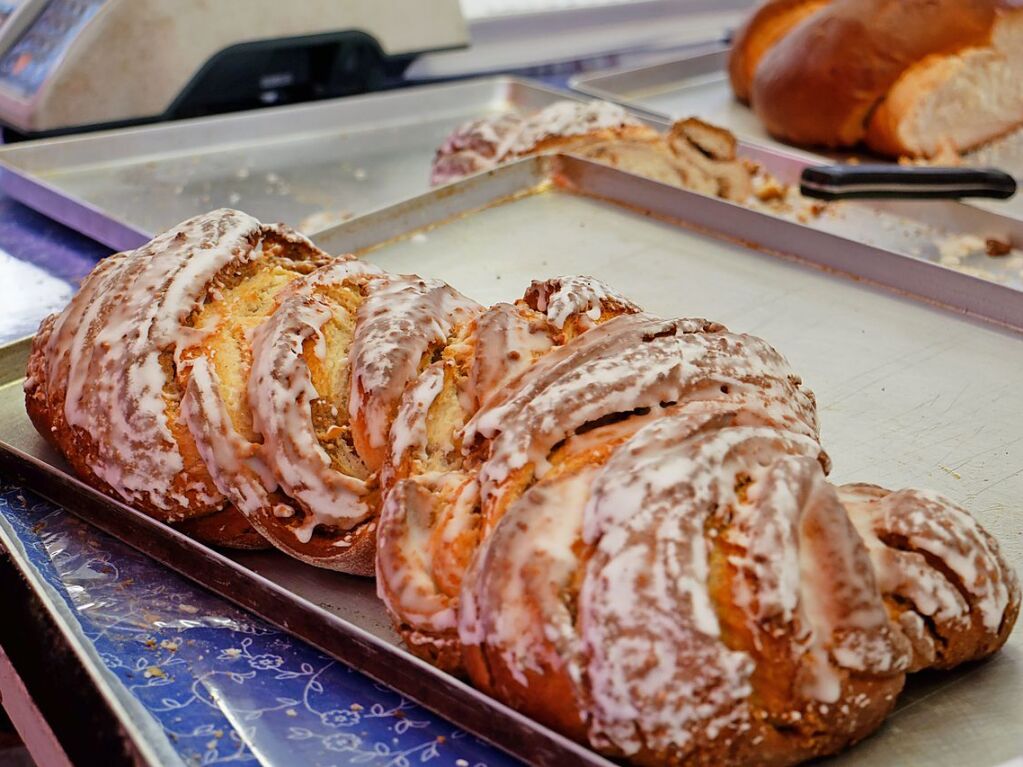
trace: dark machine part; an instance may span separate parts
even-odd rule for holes
[[[139,120],[91,125],[58,130],[25,134],[4,126],[4,143],[96,130],[151,123],[373,92],[397,87],[402,84],[402,75],[419,53],[410,53],[393,56],[386,54],[373,37],[358,29],[330,33],[241,43],[222,50],[207,61],[163,114]]]

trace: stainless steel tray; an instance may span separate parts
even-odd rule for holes
[[[835,481],[861,480],[933,487],[967,504],[1002,543],[1015,567],[1023,568],[1023,521],[1016,506],[1023,495],[1018,449],[1023,427],[1023,340],[1018,333],[964,317],[967,311],[1023,327],[1017,293],[926,262],[889,253],[580,160],[555,157],[523,161],[345,224],[322,234],[317,241],[333,252],[355,251],[386,268],[442,277],[483,302],[518,297],[531,279],[582,271],[608,280],[651,310],[666,315],[703,315],[763,336],[784,351],[819,397],[825,443],[836,461]],[[411,657],[401,649],[368,582],[316,570],[273,553],[216,553],[93,491],[74,479],[35,433],[24,412],[20,383],[27,346],[23,343],[5,350],[0,366],[0,469],[18,472],[35,489],[177,570],[287,629],[526,760],[546,764],[610,764]],[[913,678],[888,726],[834,764],[994,765],[1020,752],[1023,731],[1016,698],[1023,681],[1023,632],[1018,632],[1004,652],[984,665]],[[953,311],[918,302],[906,292],[944,301]],[[787,256],[756,250],[744,241]],[[713,225],[722,235],[704,234]]]
[[[0,149],[0,177],[10,194],[114,248],[131,248],[189,216],[220,206],[237,206],[267,221],[285,220],[313,235],[331,226],[331,217],[354,217],[427,191],[430,161],[441,140],[460,122],[506,110],[534,110],[571,95],[515,78],[496,77],[299,106],[10,146]],[[832,207],[828,215],[806,221],[807,226],[933,261],[940,260],[939,244],[967,233],[1023,241],[1023,226],[995,215],[979,215],[969,206],[941,202],[922,205],[875,205],[848,203]],[[759,161],[783,180],[796,181],[804,165],[819,158],[776,146],[745,140],[741,153]],[[990,280],[1023,290],[1023,252],[996,261],[979,254],[964,258],[961,267]],[[708,78],[723,78],[721,51],[690,59]],[[650,118],[654,125],[666,127],[664,118]]]
[[[11,196],[113,248],[129,249],[188,217],[222,206],[241,208],[265,221],[287,221],[310,235],[355,216],[427,191],[432,155],[449,132],[460,122],[510,110],[536,110],[556,100],[575,97],[523,79],[492,77],[445,85],[416,87],[393,92],[235,114],[0,147],[0,181]]]
[[[837,160],[853,158],[874,161],[869,155],[853,152],[834,153],[796,148],[773,139],[750,109],[735,100],[727,77],[728,46],[722,43],[716,50],[674,57],[643,66],[578,75],[570,80],[570,86],[579,93],[620,103],[655,120],[675,119],[695,115],[726,127],[738,136],[757,146],[784,150],[811,161],[821,162],[829,157]],[[994,143],[963,159],[969,165],[999,167],[1023,179],[1023,131]],[[1023,218],[1023,194],[1009,201],[977,200],[969,204],[1009,217]]]

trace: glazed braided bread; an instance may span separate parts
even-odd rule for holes
[[[554,152],[567,152],[671,185],[736,202],[748,202],[763,184],[777,185],[760,167],[737,158],[737,140],[729,131],[694,118],[679,120],[664,134],[634,118],[618,105],[599,101],[583,103],[561,100],[530,116],[507,113],[470,122],[456,128],[436,152],[431,175],[431,184],[442,184],[522,158]]]
[[[413,276],[387,274],[365,262],[328,256],[300,235],[280,226],[266,226],[238,211],[221,210],[192,219],[136,251],[110,257],[91,274],[66,310],[45,320],[33,344],[25,386],[27,410],[37,428],[91,485],[211,544],[240,547],[272,545],[307,563],[360,575],[373,575],[382,472],[394,445],[410,438],[400,428],[393,442],[390,429],[405,390],[471,349],[475,391],[479,397],[515,370],[532,362],[534,352],[558,344],[590,315],[633,309],[601,286],[582,281],[552,300],[551,312],[565,312],[557,328],[540,312],[503,305],[488,312],[446,284]],[[501,324],[506,312],[523,314],[510,324]]]
[[[611,318],[538,358],[467,418],[439,409],[427,392],[410,390],[418,432],[432,434],[434,443],[405,450],[382,513],[378,539],[378,590],[410,648],[522,711],[609,755],[638,764],[790,764],[838,750],[874,731],[891,708],[909,670],[951,666],[992,653],[1004,643],[1015,621],[1020,597],[1018,582],[991,538],[962,510],[943,498],[918,491],[892,492],[866,485],[835,488],[825,480],[829,462],[819,445],[814,399],[777,353],[762,341],[702,320],[665,321],[640,312]],[[429,458],[444,451],[443,465]]]
[[[701,319],[659,320],[594,279],[567,277],[534,283],[519,302],[484,308],[440,282],[389,273],[350,258],[330,258],[298,234],[229,210],[190,220],[133,253],[117,254],[95,269],[64,313],[45,319],[33,347],[25,386],[28,411],[37,427],[92,485],[208,542],[239,546],[272,545],[311,564],[361,574],[377,571],[379,592],[410,649],[572,737],[637,764],[787,764],[835,751],[877,728],[911,670],[948,667],[993,653],[1005,642],[1019,610],[1019,585],[995,543],[961,508],[931,493],[828,484],[829,459],[819,444],[815,400],[778,352],[761,340]]]

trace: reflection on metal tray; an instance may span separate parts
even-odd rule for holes
[[[1023,337],[911,299],[905,291],[1023,328],[1016,292],[934,265],[779,221],[759,213],[570,157],[525,160],[334,228],[317,239],[331,252],[356,251],[385,268],[443,278],[482,302],[514,299],[534,278],[585,272],[607,280],[650,310],[663,315],[707,316],[764,337],[784,352],[819,397],[824,442],[836,462],[834,480],[931,487],[969,506],[1000,541],[1014,567],[1023,568],[1019,504],[1023,484],[1015,449],[1023,430]],[[610,764],[412,657],[400,648],[369,582],[311,568],[276,553],[219,554],[81,485],[35,432],[24,411],[20,382],[28,347],[22,342],[0,356],[0,467],[114,535],[528,761],[554,764]],[[995,765],[1016,754],[1023,735],[1016,699],[1023,682],[1023,632],[1017,632],[1003,652],[986,664],[912,679],[887,727],[833,764]],[[741,242],[799,257],[776,257]],[[712,226],[729,239],[704,234]]]
[[[266,221],[285,221],[311,235],[350,218],[428,191],[431,157],[453,127],[464,121],[511,110],[536,110],[562,98],[578,98],[529,81],[507,77],[491,77],[447,85],[416,87],[394,92],[143,127],[0,147],[3,186],[14,198],[116,249],[130,249],[188,217],[219,207],[237,207]]]
[[[617,102],[656,119],[675,119],[695,115],[726,127],[738,136],[757,146],[781,149],[813,161],[829,155],[836,160],[854,158],[876,162],[877,158],[855,153],[815,152],[789,146],[770,137],[759,120],[750,109],[735,100],[727,75],[728,47],[723,44],[718,50],[668,59],[651,65],[575,76],[570,82],[572,89],[589,96]],[[1023,130],[991,144],[964,158],[967,165],[998,167],[1019,178],[1023,178]],[[970,201],[972,205],[1006,216],[1023,219],[1023,194],[1007,201]]]

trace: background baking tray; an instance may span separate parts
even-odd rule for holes
[[[529,81],[508,77],[491,77],[451,84],[410,88],[399,91],[143,127],[26,143],[0,148],[1,183],[11,196],[117,250],[135,247],[180,221],[218,207],[238,207],[265,221],[284,220],[311,235],[347,219],[428,191],[431,157],[450,131],[461,122],[510,110],[537,110],[559,99],[579,98]]]
[[[1007,557],[1019,569],[1023,564],[1023,521],[1017,507],[1023,492],[1018,446],[1023,436],[1023,343],[1021,335],[909,298],[897,290],[930,293],[960,311],[984,309],[965,303],[1019,298],[1013,291],[923,261],[894,255],[819,232],[792,238],[795,227],[752,211],[576,159],[552,157],[523,161],[348,223],[321,235],[320,244],[335,252],[354,251],[387,268],[441,277],[481,301],[510,300],[521,294],[531,279],[573,272],[590,273],[607,280],[652,311],[667,315],[701,315],[724,321],[735,330],[761,334],[784,352],[819,397],[824,442],[835,460],[835,480],[930,486],[969,506],[1005,547]],[[609,764],[408,655],[400,648],[369,582],[314,569],[275,553],[216,553],[91,490],[65,473],[64,466],[33,430],[24,412],[20,382],[27,348],[24,343],[5,350],[0,371],[0,468],[20,474],[29,486],[149,554],[527,760],[548,764]],[[994,765],[1021,752],[1023,723],[1016,698],[1023,682],[1023,630],[990,662],[947,673],[913,677],[888,726],[834,764]],[[711,221],[736,241],[701,233]],[[801,258],[783,258],[740,244],[740,240]]]
[[[178,221],[220,206],[239,207],[264,220],[284,220],[313,235],[342,220],[427,192],[431,158],[446,135],[461,122],[507,110],[535,110],[562,98],[580,98],[515,78],[494,77],[292,107],[9,146],[0,150],[3,184],[19,199],[117,249],[135,247]],[[1023,245],[1023,226],[1009,219],[977,214],[973,207],[947,202],[921,204],[844,203],[829,207],[827,215],[802,219],[806,226],[932,261],[941,261],[965,235],[996,238]],[[1023,252],[1017,250],[1008,257],[994,260],[980,252],[944,259],[946,263],[1007,286],[1023,289]],[[782,179],[794,183],[807,162],[819,161],[814,156],[747,140],[740,149]],[[721,80],[721,51],[692,59],[708,78]],[[658,117],[653,123],[664,129],[668,121]],[[721,102],[741,111],[728,97]]]
[[[723,43],[717,49],[675,57],[644,66],[577,75],[570,80],[571,87],[582,94],[620,103],[654,119],[676,119],[695,115],[724,126],[751,144],[785,150],[812,161],[851,159],[877,162],[877,158],[854,152],[833,153],[825,151],[812,151],[787,145],[770,137],[759,120],[749,108],[734,99],[727,73],[729,47]],[[999,140],[964,158],[966,165],[998,167],[1023,180],[1023,131]],[[1023,218],[1023,194],[1007,201],[971,200],[969,204],[1010,217]]]

